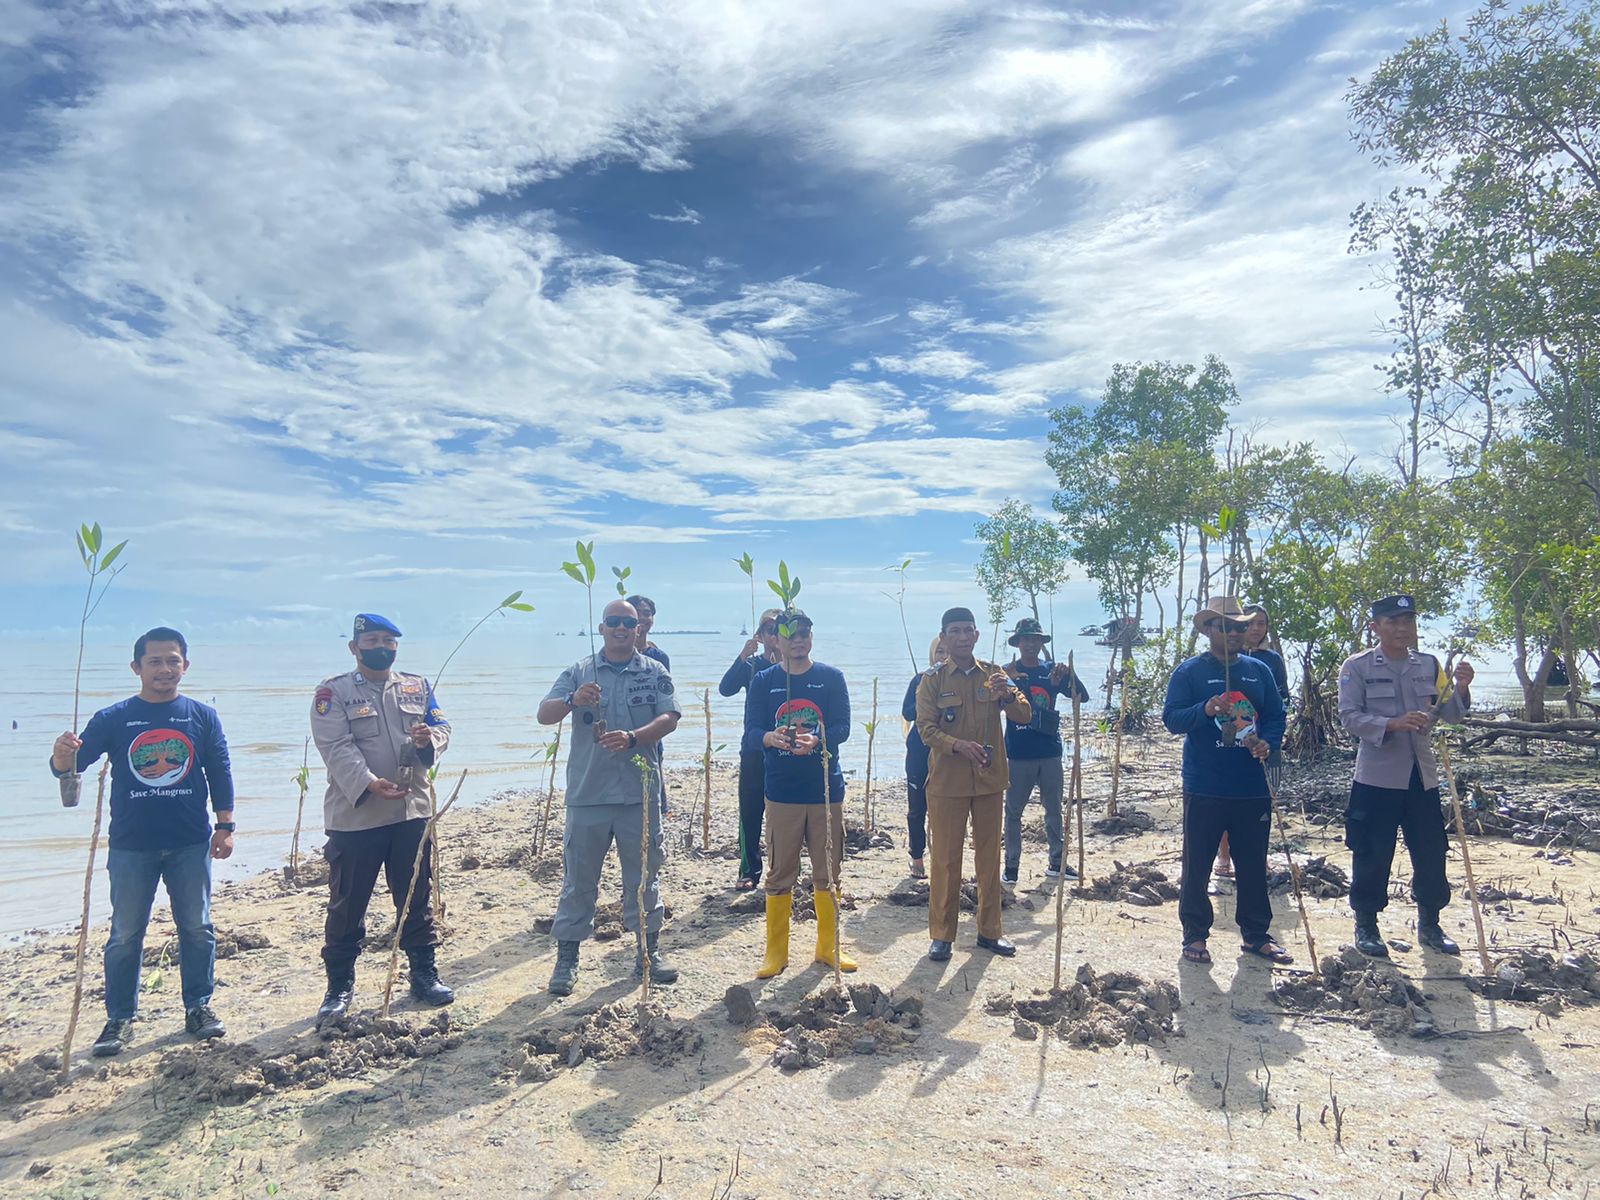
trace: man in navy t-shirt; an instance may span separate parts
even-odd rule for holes
[[[778,617],[779,647],[784,662],[761,671],[753,681],[746,711],[746,735],[764,746],[764,779],[769,850],[765,885],[767,946],[757,978],[770,978],[787,967],[793,891],[803,846],[810,858],[817,922],[815,960],[843,971],[856,971],[857,964],[839,952],[836,883],[843,856],[843,804],[845,785],[837,748],[850,734],[849,697],[842,672],[811,659],[812,622],[803,612],[791,608]]]
[[[1031,718],[1021,725],[1007,718],[1004,738],[1011,775],[1005,798],[1003,883],[1016,884],[1020,870],[1022,816],[1033,790],[1037,788],[1044,813],[1049,856],[1045,878],[1076,877],[1076,872],[1063,863],[1064,836],[1062,814],[1064,779],[1062,760],[1064,746],[1059,730],[1060,716],[1055,703],[1056,696],[1071,697],[1075,692],[1080,702],[1090,699],[1087,690],[1066,664],[1041,661],[1044,647],[1051,639],[1036,618],[1021,618],[1007,642],[1018,650],[1018,657],[1003,669],[1030,702]]]
[[[1209,651],[1180,663],[1169,681],[1163,715],[1168,731],[1185,734],[1182,763],[1184,803],[1183,873],[1179,906],[1185,961],[1207,963],[1212,960],[1206,946],[1215,912],[1206,893],[1213,857],[1225,832],[1231,840],[1237,883],[1236,915],[1245,951],[1279,963],[1293,960],[1270,935],[1271,910],[1266,879],[1266,859],[1271,818],[1271,801],[1263,764],[1280,745],[1285,727],[1284,707],[1269,667],[1240,653],[1249,620],[1235,598],[1222,596],[1195,614],[1194,623],[1210,644]]]
[[[210,916],[211,858],[229,858],[233,849],[233,786],[227,745],[216,711],[178,692],[188,665],[186,640],[177,630],[158,626],[137,639],[131,667],[142,683],[139,694],[95,713],[80,736],[68,731],[56,738],[50,766],[57,777],[84,770],[105,754],[111,761],[111,816],[108,859],[113,926],[104,954],[106,1024],[92,1050],[97,1057],[118,1054],[128,1042],[138,1000],[144,938],[158,882],[164,880],[177,929],[182,996],[188,1032],[202,1039],[221,1038],[226,1031],[210,1006],[214,989],[215,935]],[[207,799],[218,818],[213,832]]]

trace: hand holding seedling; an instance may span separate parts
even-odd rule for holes
[[[764,732],[762,741],[764,746],[781,750],[793,750],[792,731],[787,727]]]
[[[988,753],[986,747],[974,741],[957,739],[952,746],[953,752],[966,758],[979,768],[985,768],[988,764]]]
[[[1406,713],[1398,717],[1389,719],[1386,725],[1386,732],[1426,732],[1430,726],[1431,718],[1429,713],[1418,710]]]
[[[797,756],[806,756],[816,750],[819,744],[819,738],[815,735],[800,731],[795,731],[791,733],[789,750]]]
[[[630,749],[629,732],[624,730],[609,730],[597,737],[597,744],[603,748],[613,752],[619,752]]]
[[[1049,680],[1052,685],[1058,685],[1069,676],[1070,670],[1065,662],[1057,662],[1052,668],[1049,676]]]
[[[1231,715],[1233,710],[1233,702],[1228,700],[1223,695],[1216,695],[1207,700],[1204,706],[1204,714],[1208,716],[1224,716]]]
[[[211,858],[220,860],[229,858],[233,852],[234,846],[234,837],[232,832],[225,830],[215,830],[212,835],[210,842],[209,853]]]
[[[1242,745],[1257,759],[1264,762],[1270,757],[1271,749],[1270,744],[1255,734],[1250,734],[1243,740]]]
[[[432,738],[431,729],[426,723],[420,722],[412,726],[410,732],[414,745],[419,749],[425,748],[431,745]]]
[[[1005,671],[997,668],[986,680],[986,684],[993,698],[1002,703],[1009,703],[1019,694],[1012,684],[1010,678]]]
[[[602,691],[598,682],[590,681],[581,685],[573,694],[573,707],[598,707],[602,698]]]
[[[761,643],[758,637],[752,636],[746,642],[740,653],[740,659],[747,659],[755,655],[761,648]]]
[[[66,772],[75,769],[76,754],[83,742],[71,731],[62,733],[55,741],[52,756],[53,765],[58,772]]]

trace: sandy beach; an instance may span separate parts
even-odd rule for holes
[[[1275,891],[1276,930],[1298,958],[1287,971],[1235,954],[1230,898],[1219,897],[1211,968],[1179,967],[1175,906],[1150,879],[1177,876],[1175,739],[1136,741],[1120,791],[1121,820],[1101,827],[1110,780],[1103,762],[1088,768],[1086,858],[1091,885],[1128,866],[1154,890],[1110,899],[1064,898],[1063,977],[1074,998],[1052,997],[1055,893],[1046,883],[1040,814],[1030,807],[1022,876],[1004,918],[1020,954],[1007,961],[976,951],[967,915],[951,962],[928,962],[926,918],[905,871],[902,783],[892,779],[874,790],[882,839],[861,836],[845,867],[845,941],[862,965],[835,1001],[828,972],[806,962],[814,925],[797,921],[791,969],[763,985],[752,979],[764,935],[757,901],[733,892],[734,777],[714,771],[711,850],[702,847],[697,772],[674,771],[665,939],[683,979],[653,992],[654,1015],[639,1034],[631,940],[603,918],[572,998],[544,991],[555,953],[546,929],[559,885],[559,860],[531,853],[541,795],[513,794],[447,819],[441,832],[447,930],[439,963],[460,997],[450,1010],[419,1010],[398,984],[392,1024],[375,1020],[388,952],[374,943],[358,965],[357,1021],[326,1038],[311,1028],[323,984],[318,956],[324,900],[313,858],[297,887],[277,871],[220,886],[213,911],[222,945],[216,1008],[230,1029],[226,1042],[197,1047],[183,1034],[170,922],[160,913],[147,942],[146,990],[135,1044],[116,1060],[87,1055],[101,1020],[97,928],[71,1081],[57,1087],[52,1069],[72,992],[71,940],[42,938],[4,952],[10,998],[0,1019],[0,1177],[13,1194],[52,1196],[380,1196],[445,1189],[448,1194],[751,1197],[818,1191],[861,1197],[1586,1196],[1600,1174],[1600,1004],[1570,967],[1560,981],[1528,969],[1542,957],[1591,965],[1600,940],[1600,876],[1594,852],[1536,838],[1476,837],[1472,847],[1494,959],[1525,978],[1482,994],[1463,981],[1478,970],[1469,907],[1459,893],[1445,920],[1466,951],[1459,961],[1414,947],[1410,902],[1396,899],[1383,921],[1395,953],[1360,985],[1340,964],[1349,911],[1336,894],[1307,899],[1331,999],[1311,1013],[1305,947],[1290,894]],[[1477,794],[1520,809],[1563,794],[1598,806],[1589,763],[1506,752],[1471,756],[1461,767]],[[1332,893],[1349,857],[1321,813],[1349,768],[1338,759],[1290,777],[1291,837]],[[1366,1002],[1339,1007],[1339,971]],[[620,884],[612,862],[601,895],[614,904]],[[1164,1017],[1161,983],[1175,985],[1178,1006]],[[851,826],[862,822],[860,788],[851,788]],[[729,1007],[730,987],[754,1001]]]

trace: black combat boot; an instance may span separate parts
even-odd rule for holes
[[[325,965],[328,987],[317,1017],[317,1023],[341,1021],[347,1016],[352,999],[355,967],[354,960],[343,960],[338,962],[326,961]]]
[[[435,947],[429,946],[407,951],[410,968],[410,993],[416,999],[434,1007],[441,1007],[451,1004],[455,998],[454,992],[440,980],[435,961]]]
[[[652,982],[666,984],[675,983],[679,977],[679,971],[662,957],[658,947],[659,931],[646,934],[650,958],[650,977]],[[636,959],[634,974],[636,978],[643,977],[643,948],[636,946]]]
[[[1355,915],[1355,945],[1359,952],[1370,957],[1388,958],[1389,954],[1387,946],[1378,927],[1376,913],[1357,911]]]
[[[1440,910],[1419,905],[1417,935],[1420,943],[1447,955],[1459,955],[1460,951],[1459,945],[1445,934],[1440,924]]]
[[[571,995],[578,974],[580,941],[558,941],[558,953],[556,963],[549,985],[549,992],[559,996]]]

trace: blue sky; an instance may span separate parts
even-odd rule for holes
[[[1047,509],[1053,480],[1041,457],[1051,406],[1094,398],[1115,361],[1221,357],[1233,368],[1257,436],[1380,458],[1393,437],[1377,372],[1385,299],[1345,248],[1349,210],[1392,186],[1348,141],[1345,84],[1457,7],[1225,0],[1108,6],[687,0],[675,5],[473,2],[444,5],[155,1],[72,12],[14,1],[0,39],[0,511],[7,565],[0,628],[46,637],[72,626],[80,583],[69,531],[86,518],[131,541],[127,572],[96,619],[106,633],[162,620],[268,638],[323,634],[358,609],[400,612],[411,626],[452,628],[523,586],[553,628],[582,613],[581,592],[556,573],[576,537],[594,538],[602,564],[627,563],[670,625],[727,624],[747,608],[746,582],[728,560],[748,549],[766,574],[781,556],[806,579],[808,607],[890,622],[882,566],[913,556],[913,610],[974,598],[972,524],[1012,495]],[[1062,593],[1074,621],[1093,617],[1092,586],[1079,578]]]

